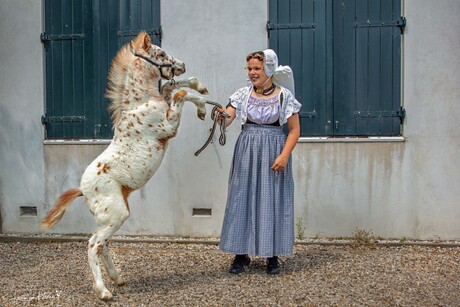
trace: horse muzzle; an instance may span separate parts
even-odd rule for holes
[[[186,72],[185,65],[183,62],[176,61],[173,66],[173,73],[176,77],[177,76],[184,74]]]

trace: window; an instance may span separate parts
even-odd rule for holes
[[[281,64],[291,66],[294,72],[296,87],[296,97],[303,105],[300,112],[301,136],[401,136],[401,125],[405,112],[401,107],[401,37],[405,24],[405,19],[401,17],[401,0],[269,0],[269,21],[267,25],[270,47],[277,52]]]
[[[45,49],[46,80],[45,91],[45,113],[42,117],[42,121],[46,128],[46,139],[77,139],[112,138],[112,126],[107,108],[109,101],[104,97],[106,88],[107,76],[111,61],[121,46],[137,35],[140,30],[146,31],[153,39],[155,44],[160,44],[161,35],[160,18],[160,0],[45,0],[45,32],[40,35]]]

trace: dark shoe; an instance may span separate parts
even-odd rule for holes
[[[267,274],[274,275],[274,274],[278,274],[280,273],[280,269],[279,260],[277,256],[273,256],[275,257],[268,258],[267,261]]]
[[[248,266],[250,263],[250,259],[248,255],[246,254],[242,255],[236,255],[232,263],[232,265],[229,272],[233,274],[239,274],[243,272],[244,270],[244,266]]]

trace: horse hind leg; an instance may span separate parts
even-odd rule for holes
[[[107,272],[110,279],[114,282],[119,286],[121,286],[125,285],[125,283],[122,277],[121,277],[114,264],[108,248],[108,241],[103,247],[102,253],[102,257],[101,259]]]
[[[100,258],[110,278],[119,285],[123,285],[124,282],[115,267],[109,253],[107,245],[108,241],[129,216],[129,211],[123,198],[121,195],[120,195],[109,204],[106,202],[102,202],[98,204],[98,209],[95,210],[95,217],[98,224],[98,228],[89,241],[88,246],[88,260],[94,280],[94,289],[98,297],[102,300],[106,301],[112,299],[112,294],[106,287],[103,281],[100,261]]]

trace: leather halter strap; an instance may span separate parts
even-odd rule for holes
[[[213,105],[214,105],[214,108],[212,109],[211,118],[213,121],[213,126],[210,130],[210,134],[207,140],[203,146],[193,154],[197,157],[211,142],[212,144],[212,139],[214,135],[219,118],[220,116],[221,118],[220,132],[219,143],[220,145],[224,146],[226,142],[226,119],[230,117],[230,115],[224,112],[219,112],[218,109],[222,109],[222,107],[219,103],[207,100],[206,99],[206,103]]]
[[[161,72],[161,68],[166,67],[173,67],[173,64],[160,64],[147,57],[136,52],[134,50],[132,46],[132,44],[130,41],[130,49],[134,56],[138,57],[144,60],[158,68],[160,72],[161,77],[168,80],[173,78],[168,78],[164,76],[162,70]]]

